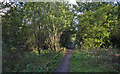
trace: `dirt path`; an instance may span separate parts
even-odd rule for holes
[[[74,51],[76,51],[72,49],[68,49],[66,53],[61,62],[56,69],[55,72],[69,72],[70,66],[69,68],[70,60],[70,59],[73,54]]]

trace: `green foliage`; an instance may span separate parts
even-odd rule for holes
[[[63,53],[57,56],[56,60],[51,59],[58,53],[58,51],[63,47],[70,47],[72,44],[72,40],[75,41],[75,45],[76,49],[82,48],[89,49],[97,47],[109,47],[111,43],[115,46],[120,47],[120,33],[119,35],[120,30],[119,11],[118,12],[119,6],[120,5],[112,6],[114,5],[108,3],[107,5],[98,3],[78,3],[79,7],[75,7],[73,4],[73,8],[68,8],[71,6],[67,3],[63,3],[57,2],[53,3],[47,2],[24,2],[26,3],[19,2],[19,4],[9,3],[0,3],[0,9],[3,8],[9,7],[10,9],[3,15],[1,19],[2,21],[2,37],[3,57],[3,71],[8,71],[17,72],[19,71],[24,72],[28,72],[32,71],[35,72],[40,71],[38,72],[54,71],[55,68],[59,62],[62,57]],[[83,12],[83,14],[81,15],[76,15],[75,11],[79,12]],[[76,25],[74,20],[76,16],[78,19],[78,25],[77,23]],[[82,60],[84,60],[85,56],[88,60],[90,56],[85,55],[84,56]],[[52,63],[48,66],[47,66],[50,60]],[[77,28],[79,30],[74,30]],[[97,68],[94,69],[98,69],[98,66]],[[93,7],[96,6],[95,8]]]
[[[73,6],[77,8],[75,9],[79,12],[92,11],[94,11],[98,9],[100,5],[101,7],[103,3],[98,2],[94,2],[88,3],[90,2],[87,3],[77,2],[77,4],[79,7],[78,8],[75,6]]]
[[[17,4],[9,6],[10,10],[8,10],[6,14],[2,16],[2,35],[3,41],[2,39],[3,45],[2,44],[3,50],[3,58],[4,56],[3,63],[3,71],[10,72],[20,72],[18,71],[25,72],[29,72],[31,71],[36,72],[40,71],[41,72],[48,71],[52,71],[53,72],[59,62],[62,57],[63,54],[60,53],[56,58],[57,59],[52,59],[61,48],[60,47],[60,37],[63,31],[65,31],[67,26],[71,27],[71,24],[73,16],[73,12],[69,12],[68,5],[64,3],[60,3],[36,2],[30,2],[32,3],[25,2],[25,4],[19,3],[17,6]],[[53,62],[48,66],[45,65],[47,65],[49,61]],[[7,61],[9,61],[13,63],[7,63]],[[7,4],[6,2],[5,6]]]
[[[21,16],[25,14],[22,13],[22,9],[20,9],[20,10],[16,8],[18,7],[11,7],[11,8],[5,16],[2,16],[2,24],[5,24],[3,25],[2,26],[2,33],[3,41],[9,45],[12,46],[17,47],[21,47],[24,43],[26,41],[25,32],[27,32],[23,29],[25,28],[22,24],[22,20],[23,16]],[[18,12],[18,10],[19,10],[21,12]]]
[[[70,67],[70,72],[119,72],[119,66],[114,63],[110,63],[113,61],[111,60],[115,58],[115,54],[116,54],[118,53],[116,49],[106,49],[108,50],[102,49],[96,49],[94,50],[93,48],[92,50],[86,51],[77,51],[79,50],[75,51],[75,52],[72,57]]]
[[[60,41],[61,41],[61,46],[64,47],[69,48],[72,44],[72,37],[73,39],[72,34],[73,36],[75,32],[73,28],[72,30],[74,31],[72,31],[68,29],[69,30],[67,30],[62,33]]]
[[[114,48],[115,46],[119,48],[120,48],[120,29],[118,29],[114,28],[117,29],[113,32],[112,33],[110,36],[112,38],[110,39],[113,44]]]
[[[56,53],[57,55],[58,53],[54,51],[44,50],[42,52],[41,50],[41,55],[39,55],[37,51],[33,51],[29,53],[28,52],[24,52],[24,54],[22,53],[10,52],[6,54],[8,55],[4,54],[3,56],[4,60],[3,58],[3,72],[46,72],[50,71],[48,72],[53,72],[56,68],[62,58],[64,54],[63,50],[59,55],[58,55],[56,59],[52,59],[54,56],[55,58]],[[7,57],[9,56],[14,56],[12,57]],[[48,62],[51,62],[49,65]],[[10,54],[13,53],[13,55]],[[11,62],[6,62],[9,61]],[[17,61],[14,61],[15,60]]]
[[[83,44],[80,46],[82,46],[81,48],[89,49],[90,48],[97,47],[101,47],[105,46],[107,48],[109,47],[111,43],[110,40],[110,33],[112,33],[112,29],[116,26],[114,25],[118,25],[118,21],[115,21],[118,19],[116,19],[118,15],[117,11],[118,4],[117,6],[113,6],[109,4],[105,5],[104,5],[100,7],[99,8],[99,9],[93,12],[89,11],[88,11],[81,15],[79,15],[79,23],[77,27],[78,27],[79,31],[77,34],[77,39],[79,39],[79,43]],[[113,21],[114,23],[114,24],[112,23]],[[117,14],[115,14],[116,12]],[[111,15],[112,13],[112,17]]]

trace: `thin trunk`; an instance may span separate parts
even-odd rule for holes
[[[60,49],[60,36],[62,33],[63,32],[58,33],[58,28],[56,28],[55,33],[55,45],[56,51],[59,51]]]
[[[40,50],[38,46],[38,52],[40,56]]]
[[[50,34],[49,36],[50,40],[50,47],[53,51],[54,49],[54,35]]]
[[[120,5],[119,2],[117,2],[118,6],[118,13],[120,13]],[[120,19],[120,14],[118,16],[118,22]]]
[[[35,30],[35,14],[33,18],[34,32],[35,40],[35,45],[36,43],[35,48],[36,46],[37,45],[39,55],[40,55],[39,44],[38,46],[37,39],[38,41],[37,36]]]

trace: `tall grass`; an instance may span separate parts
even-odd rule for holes
[[[118,72],[120,71],[119,67],[120,69],[120,56],[117,55],[120,55],[120,53],[118,49],[111,49],[113,48],[106,49],[102,48],[104,49],[99,49],[83,50],[77,50],[72,57],[70,67],[71,67],[70,72]]]

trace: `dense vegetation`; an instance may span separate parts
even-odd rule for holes
[[[119,44],[120,40],[119,42],[120,39],[116,37],[119,37],[120,34],[117,33],[120,31],[120,24],[119,24],[120,22],[118,18],[119,17],[119,13],[118,9],[119,7],[118,5],[114,6],[112,5],[114,4],[106,4],[108,5],[103,5],[99,7],[100,8],[95,11],[94,12],[90,10],[85,12],[84,14],[78,16],[79,18],[79,24],[76,26],[78,27],[77,40],[79,40],[79,42],[81,46],[81,48],[90,49],[88,48],[99,47],[104,47],[108,48],[111,44],[116,45],[118,47],[120,46]]]
[[[120,17],[120,11],[119,13],[120,7],[118,3],[118,5],[110,4],[111,3],[100,5],[101,4],[96,5],[97,8],[93,9],[91,7],[93,6],[88,3],[89,4],[84,4],[87,6],[85,7],[86,8],[82,7],[87,10],[82,15],[78,15],[78,18],[79,22],[77,26],[78,30],[76,34],[77,41],[76,48],[81,50],[77,51],[76,51],[72,57],[70,67],[70,72],[118,72],[120,71],[119,66],[120,68],[120,53],[119,49],[120,47],[119,42],[120,42],[118,37],[120,37],[120,32],[119,34],[120,28],[120,20],[119,15]],[[88,8],[86,7],[91,6]],[[77,3],[80,4],[82,3]],[[94,2],[93,4],[95,5]],[[80,10],[79,8],[78,10]],[[98,6],[99,5],[99,8]]]
[[[118,49],[90,49],[92,50],[87,50],[85,51],[81,50],[79,51],[77,50],[72,57],[70,67],[70,69],[71,67],[70,72],[118,72],[120,71],[119,66],[120,68],[119,61],[120,61],[118,56],[115,55],[118,54],[120,54],[120,53],[118,53]]]
[[[3,71],[13,71],[15,70],[20,71],[27,70],[27,68],[25,68],[22,70],[17,70],[16,67],[19,68],[23,68],[16,62],[20,61],[20,59],[26,60],[28,59],[30,60],[26,63],[27,62],[19,62],[23,65],[30,65],[32,62],[33,58],[35,59],[38,65],[37,69],[33,70],[35,71],[39,70],[39,67],[41,68],[43,67],[39,65],[41,65],[46,64],[46,58],[48,61],[52,56],[53,58],[55,52],[56,54],[61,50],[65,48],[61,48],[60,43],[60,37],[64,30],[67,28],[71,27],[71,25],[67,26],[72,22],[71,20],[73,16],[72,17],[72,12],[68,12],[68,9],[66,4],[58,3],[19,3],[18,5],[14,5],[10,7],[10,10],[4,15],[6,16],[2,16],[2,25],[3,23],[2,29],[3,34],[2,32],[3,41],[2,39],[3,45],[2,44],[3,48]],[[34,51],[38,51],[39,56],[34,57],[36,56],[28,53],[30,53]],[[44,54],[40,52],[42,51],[50,51],[49,54],[45,54],[44,56],[40,56]],[[7,63],[9,62],[6,62],[11,60],[13,63],[14,64]],[[25,56],[29,56],[29,58],[22,58]],[[58,61],[60,60],[55,59],[50,59],[54,61],[54,60]],[[40,64],[41,59],[45,62],[41,63]],[[17,59],[18,61],[13,62],[13,61]],[[60,11],[64,11],[62,12],[60,14]],[[44,57],[45,59],[44,59],[40,57]],[[8,7],[10,3],[8,5],[6,4]],[[33,68],[29,69],[32,70]],[[33,63],[32,67],[34,65]],[[61,52],[63,52],[62,50]],[[46,71],[48,71],[47,69]],[[53,71],[52,69],[51,71]],[[60,10],[57,10],[58,9]],[[70,22],[67,22],[68,21]],[[52,55],[53,53],[53,56]],[[49,56],[51,57],[48,57]],[[58,57],[59,59],[59,56]],[[7,65],[9,66],[6,66]],[[12,65],[14,66],[11,66]]]
[[[9,2],[11,3],[0,3],[0,9],[9,8],[9,10],[3,15],[1,19],[2,21],[2,40],[3,62],[3,71],[6,72],[44,72],[48,71],[53,72],[59,63],[64,54],[66,50],[65,48],[69,48],[74,43],[75,49],[80,49],[86,51],[82,53],[83,52],[76,51],[72,58],[71,71],[88,71],[88,69],[80,70],[76,70],[77,66],[82,67],[83,67],[81,63],[85,62],[86,64],[90,60],[94,59],[98,59],[97,58],[93,58],[91,57],[105,56],[103,53],[107,51],[109,53],[107,59],[111,57],[113,54],[111,53],[117,54],[118,50],[115,48],[120,48],[120,6],[118,2],[116,5],[113,3],[78,3],[77,2],[78,6],[67,3],[57,2],[23,2],[15,3]],[[103,54],[97,55],[92,54],[86,52],[90,50],[90,49],[94,49],[92,51],[100,52]],[[99,70],[97,71],[108,71],[105,66],[101,66],[102,70],[95,67]],[[108,62],[108,65],[112,71],[116,71],[116,69],[113,69],[111,65],[110,66]],[[112,47],[112,51],[110,49],[106,50],[105,49],[109,48]],[[93,60],[92,63],[95,61],[96,60]],[[102,59],[103,63],[107,63],[103,61]],[[93,70],[95,69],[91,70],[89,71],[95,71]],[[83,62],[82,60],[78,59],[83,59]],[[100,49],[103,48],[104,50]],[[97,65],[101,65],[101,62],[100,64]],[[90,65],[93,67],[95,66]]]

